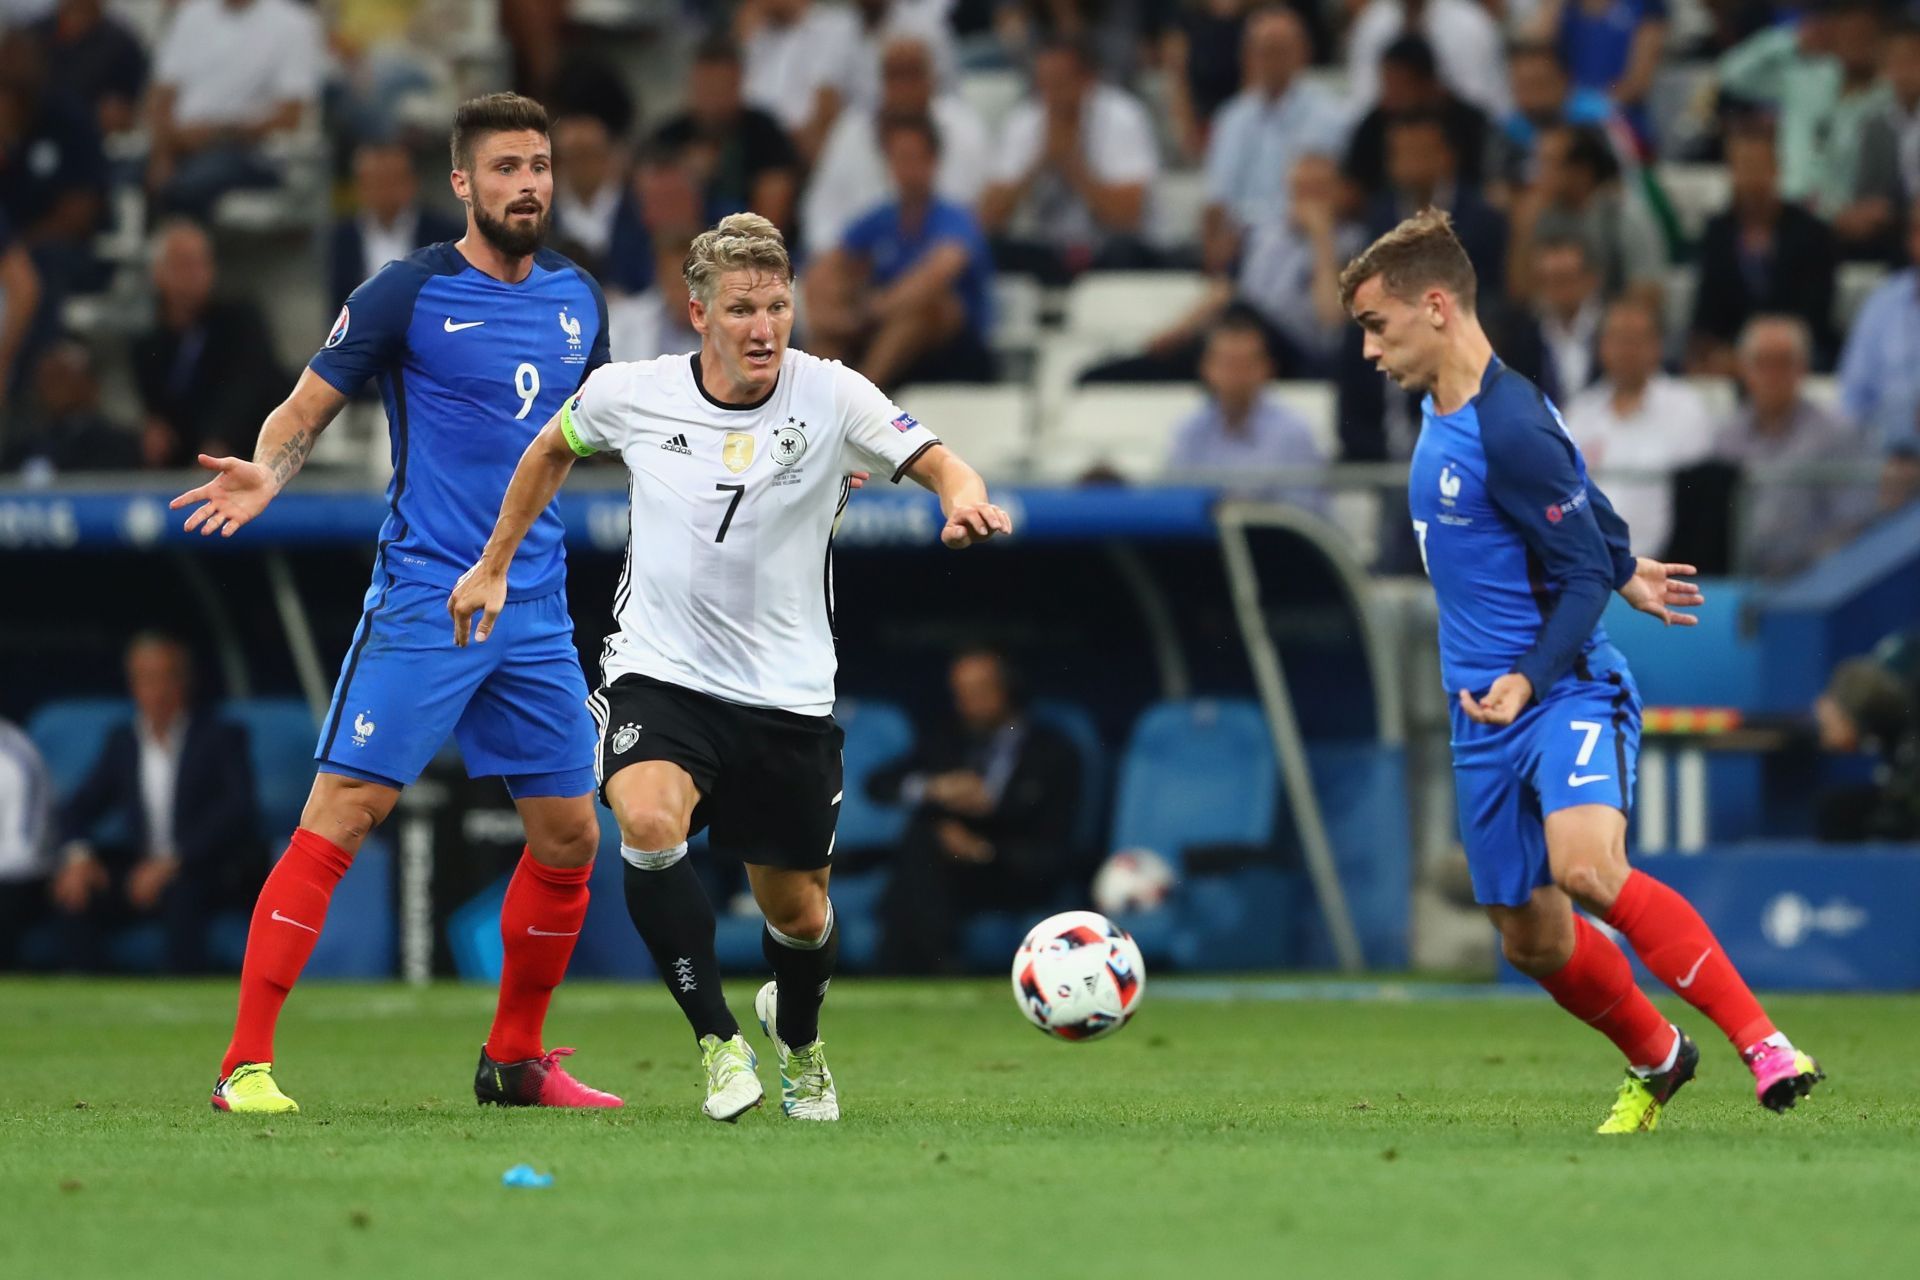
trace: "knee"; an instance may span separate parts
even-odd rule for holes
[[[344,791],[310,801],[302,816],[301,826],[321,836],[351,855],[357,852],[362,842],[385,819],[387,807],[353,791]]]
[[[529,847],[536,860],[546,865],[561,868],[577,868],[589,864],[596,856],[599,840],[599,825],[589,809],[583,817],[552,826],[542,832],[539,842],[529,841]]]
[[[826,896],[823,892],[816,897],[810,895],[806,901],[787,905],[766,913],[768,926],[786,937],[809,943],[824,936],[828,928],[829,916]]]
[[[1529,934],[1503,932],[1501,936],[1502,955],[1515,969],[1531,977],[1542,977],[1558,971],[1571,959],[1572,947],[1570,938],[1542,937]]]
[[[630,848],[644,852],[664,851],[684,843],[687,837],[687,823],[684,817],[666,806],[644,805],[623,810],[618,816],[623,842]]]
[[[1559,888],[1583,907],[1603,913],[1611,908],[1624,883],[1625,872],[1606,863],[1581,861],[1568,865],[1555,875],[1555,883]]]

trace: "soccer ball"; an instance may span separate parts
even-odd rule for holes
[[[1139,949],[1130,936],[1105,917],[1092,911],[1071,911],[1055,915],[1034,926],[1015,954],[1011,974],[1014,997],[1024,1015],[1044,1033],[1069,1041],[1085,1041],[1107,1036],[1124,1025],[1138,1008],[1144,991],[1144,965]]]
[[[1174,886],[1176,878],[1170,865],[1158,854],[1146,849],[1125,849],[1114,854],[1102,864],[1092,883],[1092,895],[1097,910],[1110,916],[1151,910],[1164,905]]]

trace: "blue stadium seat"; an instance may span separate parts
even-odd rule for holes
[[[1120,766],[1111,843],[1116,848],[1147,848],[1163,856],[1179,872],[1187,848],[1200,844],[1227,843],[1266,845],[1272,840],[1279,800],[1277,769],[1268,730],[1257,704],[1249,700],[1199,700],[1159,702],[1144,712],[1136,723]]]
[[[1105,743],[1091,715],[1081,705],[1063,700],[1039,699],[1031,707],[1033,719],[1064,735],[1078,752],[1081,769],[1081,797],[1074,835],[1075,852],[1093,856],[1099,849],[1099,838],[1104,821],[1109,760]]]
[[[903,834],[910,815],[904,806],[876,804],[866,797],[866,783],[875,771],[910,751],[915,737],[910,721],[900,707],[885,701],[843,698],[835,706],[834,717],[844,730],[844,787],[835,847],[850,849],[895,845]]]
[[[82,782],[96,760],[108,733],[133,715],[132,703],[124,698],[77,698],[52,700],[41,705],[27,721],[26,731],[44,758],[56,794],[64,798],[72,793]]]
[[[277,698],[232,699],[220,708],[220,713],[247,729],[259,806],[262,838],[271,845],[282,843],[297,824],[314,779],[313,759],[318,727],[307,704],[299,699]]]

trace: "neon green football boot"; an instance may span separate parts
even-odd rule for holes
[[[289,1114],[300,1112],[299,1104],[280,1090],[272,1079],[272,1063],[242,1063],[217,1083],[211,1097],[211,1105],[216,1111],[246,1114]]]
[[[1643,1078],[1629,1069],[1607,1118],[1597,1129],[1597,1134],[1610,1135],[1652,1132],[1657,1129],[1664,1107],[1679,1090],[1695,1076],[1700,1058],[1698,1047],[1688,1036],[1676,1029],[1679,1039],[1673,1065],[1664,1071]]]

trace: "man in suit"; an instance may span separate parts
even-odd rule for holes
[[[356,212],[335,221],[329,237],[329,269],[330,303],[326,316],[330,322],[353,289],[389,262],[404,257],[423,246],[460,237],[462,225],[420,203],[418,178],[409,150],[396,143],[363,143],[354,150],[353,163]]]
[[[251,455],[260,422],[282,400],[287,380],[279,365],[265,316],[252,301],[215,299],[216,270],[212,241],[198,224],[181,218],[166,223],[156,235],[152,275],[156,296],[156,324],[135,341],[132,363],[145,418],[142,436],[143,462],[150,467],[191,465],[197,453]]]
[[[956,657],[949,672],[957,725],[941,737],[924,737],[909,756],[877,772],[868,783],[869,796],[881,803],[907,803],[914,809],[883,905],[882,963],[889,971],[919,973],[952,971],[962,966],[956,943],[960,925],[972,914],[991,909],[1043,910],[1076,873],[1072,835],[1080,791],[1080,760],[1065,737],[1029,717],[1017,676],[998,652],[972,649]]]
[[[174,973],[205,969],[204,941],[209,921],[220,907],[242,903],[256,891],[266,868],[259,841],[255,790],[245,729],[191,706],[189,657],[180,641],[145,632],[130,643],[126,657],[127,678],[135,708],[134,718],[111,733],[87,778],[61,808],[60,825],[65,843],[51,889],[61,930],[62,968],[93,971],[104,967],[105,935],[123,925],[156,920],[165,928],[168,968]],[[96,833],[109,824],[125,834],[121,839],[94,843]]]

